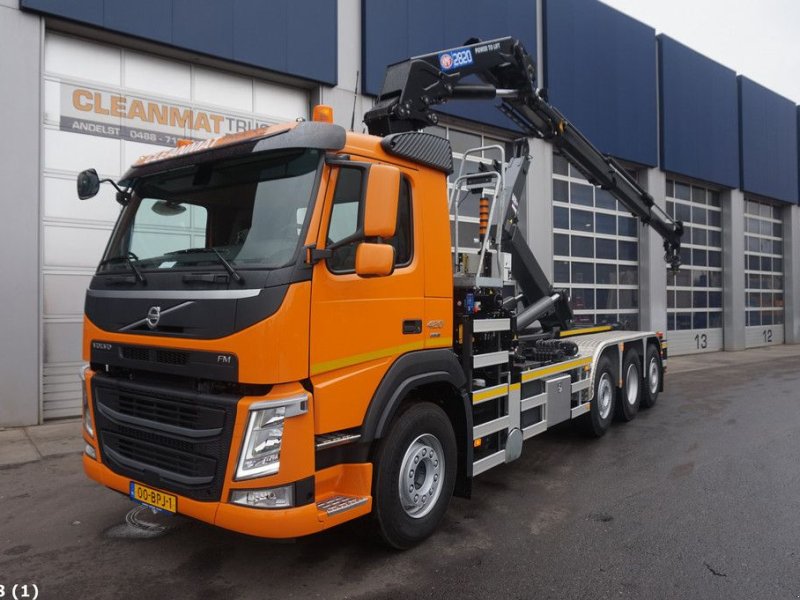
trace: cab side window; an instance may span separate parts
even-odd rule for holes
[[[411,201],[408,181],[404,176],[401,181],[398,203],[398,212],[395,236],[385,241],[395,247],[395,263],[396,267],[406,266],[410,263],[413,256],[413,227]]]
[[[330,246],[356,233],[363,224],[363,193],[364,177],[361,169],[342,167],[340,169],[334,194],[326,246]],[[395,247],[396,267],[408,266],[413,256],[413,231],[410,194],[408,181],[402,177],[398,201],[398,215],[395,236],[383,241]],[[334,249],[331,256],[327,261],[330,271],[338,274],[355,272],[356,247],[361,240],[356,240]]]
[[[363,172],[359,169],[342,167],[339,172],[335,189],[326,245],[334,244],[356,233],[362,220],[362,204]],[[335,273],[346,273],[355,271],[355,251],[358,241],[353,241],[333,250],[333,254],[327,261],[329,269]]]

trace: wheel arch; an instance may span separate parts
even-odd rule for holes
[[[389,369],[376,389],[364,419],[361,432],[361,441],[372,444],[387,434],[394,419],[403,406],[410,402],[429,401],[439,405],[446,413],[452,424],[457,442],[458,464],[455,494],[461,496],[469,496],[472,473],[472,410],[466,390],[466,377],[456,356],[450,349],[434,349],[409,353],[399,357]]]

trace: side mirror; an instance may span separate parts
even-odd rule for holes
[[[389,238],[395,235],[400,185],[400,172],[398,168],[387,165],[375,164],[370,167],[366,191],[364,215],[364,236],[368,238],[372,237]]]
[[[84,200],[91,198],[97,195],[100,185],[100,179],[95,169],[87,169],[78,174],[77,181],[77,191],[79,199]]]
[[[362,242],[357,247],[355,265],[356,274],[361,277],[379,277],[391,275],[394,270],[395,262],[395,248],[391,245]]]

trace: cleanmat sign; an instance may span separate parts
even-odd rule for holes
[[[225,113],[154,99],[62,83],[60,89],[61,111],[59,124],[61,130],[173,147],[181,138],[200,140],[267,126],[269,122],[233,114]]]

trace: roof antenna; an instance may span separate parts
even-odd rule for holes
[[[354,131],[354,127],[356,106],[358,95],[358,90],[360,70],[357,70],[356,77],[355,86],[353,107],[351,119],[350,132]]]

